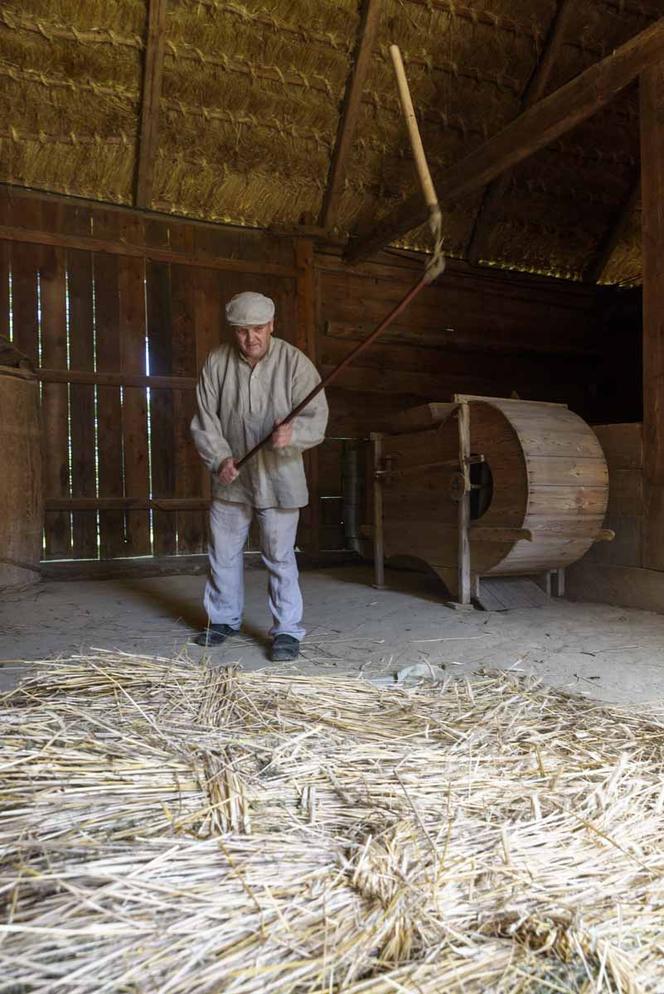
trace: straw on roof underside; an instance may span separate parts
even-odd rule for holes
[[[415,690],[378,689],[358,679],[311,678],[266,672],[246,674],[123,654],[101,653],[43,665],[32,679],[0,701],[4,745],[0,766],[0,888],[5,904],[5,924],[0,927],[0,958],[4,979],[26,994],[135,992],[270,994],[392,994],[396,991],[520,994],[612,992],[654,994],[664,986],[664,846],[663,731],[662,718],[572,697],[508,675],[489,674]]]
[[[153,199],[156,209],[197,217],[262,226],[316,221],[320,210],[358,26],[358,0],[173,0],[169,3]],[[429,158],[435,174],[457,161],[518,115],[524,90],[538,62],[555,9],[553,0],[484,0],[479,4],[449,0],[386,0],[336,221],[343,235],[384,216],[416,187],[387,50],[393,40],[402,48]],[[131,204],[135,173],[147,0],[107,4],[97,0],[8,0],[0,12],[0,103],[5,124],[0,126],[1,180]],[[488,262],[578,278],[602,239],[624,194],[625,176],[638,154],[638,116],[633,93],[517,170],[495,225],[483,224],[481,254]],[[580,0],[548,87],[554,89],[632,36],[661,14],[656,4],[634,0]],[[482,197],[478,194],[446,212],[446,247],[449,254],[464,257]],[[638,271],[638,253],[629,239],[615,251],[622,274]],[[543,174],[535,192],[517,178],[524,173]],[[403,243],[429,248],[428,240],[415,231]],[[580,201],[584,216],[574,217]]]

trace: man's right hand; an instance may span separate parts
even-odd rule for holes
[[[222,461],[217,471],[217,477],[222,485],[228,485],[231,483],[238,477],[239,473],[235,465],[235,461],[231,456]]]

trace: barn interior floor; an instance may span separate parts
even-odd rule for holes
[[[418,661],[443,666],[451,673],[464,673],[485,666],[539,674],[546,682],[617,703],[664,700],[664,618],[656,614],[601,605],[555,601],[542,608],[512,610],[506,613],[456,612],[443,606],[443,590],[435,578],[408,572],[386,570],[387,589],[378,592],[371,585],[371,570],[364,565],[304,571],[302,577],[308,632],[297,668],[300,672],[361,672],[371,676],[392,673]],[[87,581],[48,581],[27,591],[5,596],[0,605],[0,688],[12,687],[26,667],[20,661],[84,653],[91,647],[162,656],[186,655],[195,660],[206,654],[215,662],[223,665],[238,661],[248,670],[268,666],[266,633],[269,623],[265,593],[266,574],[259,567],[246,570],[246,610],[243,636],[217,649],[204,650],[189,641],[204,619],[200,605],[205,577],[197,575]]]

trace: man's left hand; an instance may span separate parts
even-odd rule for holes
[[[271,437],[272,444],[275,449],[285,448],[292,443],[293,433],[293,423],[289,423],[276,426]]]

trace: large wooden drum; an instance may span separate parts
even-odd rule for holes
[[[36,378],[27,371],[0,366],[0,592],[23,588],[39,580],[39,563],[41,558],[43,517],[41,477],[41,441],[39,415],[39,388]]]
[[[560,569],[579,559],[600,535],[608,501],[608,470],[602,449],[592,429],[564,405],[494,398],[461,397],[451,404],[429,404],[401,416],[397,434],[382,436],[382,471],[383,536],[385,556],[413,556],[428,563],[441,577],[453,595],[458,591],[459,557],[459,500],[464,487],[460,464],[458,417],[462,403],[467,406],[470,429],[469,457],[470,490],[468,532],[470,548],[470,569],[474,577],[538,574]]]

